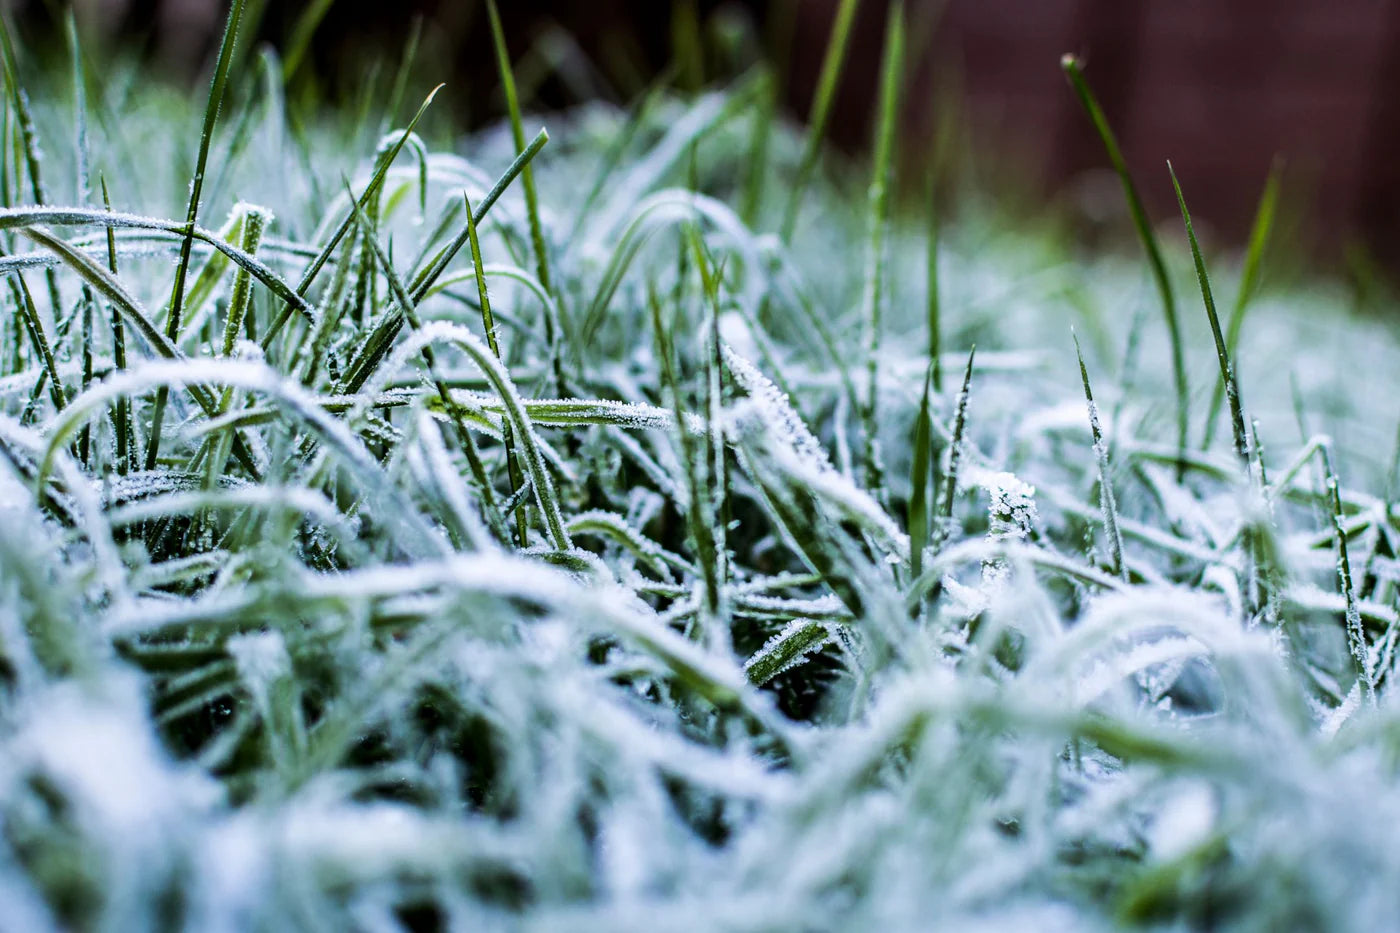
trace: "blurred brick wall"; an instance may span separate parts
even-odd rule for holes
[[[1107,164],[1100,145],[1068,89],[1057,62],[1066,50],[1080,54],[1155,217],[1170,220],[1174,211],[1164,160],[1171,157],[1205,233],[1238,243],[1245,234],[1265,175],[1276,155],[1286,158],[1285,197],[1305,209],[1303,232],[1322,255],[1334,257],[1350,242],[1365,242],[1400,273],[1400,0],[908,0],[916,76],[909,95],[907,143],[924,145],[940,88],[955,84],[981,160],[1017,166],[1021,186],[1039,197],[1060,195],[1090,215],[1122,209],[1101,173]],[[430,53],[456,74],[444,75],[471,122],[496,112],[495,80],[480,0],[337,0],[318,34],[312,67],[330,85],[354,86],[368,59],[396,55],[415,13],[429,17]],[[663,67],[671,51],[668,0],[499,0],[514,53],[523,54],[546,27],[576,37],[575,49],[602,64],[628,58],[632,82]],[[227,0],[75,0],[89,24],[142,43],[152,57],[196,73],[212,49]],[[771,44],[774,24],[791,21],[793,32],[770,51],[789,68],[792,112],[805,115],[838,0],[694,0],[702,16],[724,6],[744,10]],[[832,132],[849,149],[868,142],[886,1],[863,0]],[[277,40],[298,16],[304,5],[267,0],[263,36]],[[0,5],[48,20],[48,0],[0,0]],[[545,104],[568,104],[579,87],[542,86]],[[597,92],[625,90],[629,81],[598,81]]]
[[[1400,257],[1400,0],[941,0],[911,0],[909,20],[936,23],[927,41],[909,104],[909,118],[927,128],[938,74],[955,76],[979,150],[1010,154],[1041,193],[1070,191],[1086,171],[1107,167],[1102,148],[1058,69],[1062,52],[1078,53],[1156,218],[1175,213],[1164,160],[1171,158],[1194,210],[1221,238],[1238,242],[1246,233],[1264,179],[1276,155],[1286,161],[1285,190],[1305,212],[1304,238],[1330,258],[1350,241],[1365,241],[1393,265]],[[850,145],[866,139],[883,25],[884,3],[866,3],[861,10],[839,129]],[[798,0],[802,13],[793,72],[805,83],[814,78],[836,0]]]

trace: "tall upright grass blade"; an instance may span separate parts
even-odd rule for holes
[[[702,510],[696,517],[706,525],[707,548],[713,552],[713,570],[705,572],[707,617],[711,623],[724,627],[720,645],[729,646],[728,617],[724,586],[728,576],[727,529],[731,516],[731,495],[726,457],[721,372],[723,368],[719,320],[721,312],[720,285],[724,270],[714,268],[698,229],[692,223],[685,229],[701,279],[702,289],[708,306],[705,351],[705,448],[701,480],[704,488],[699,503]]]
[[[432,347],[424,344],[421,354],[444,409],[455,427],[459,444],[467,458],[469,467],[481,497],[487,520],[496,534],[503,540],[507,538],[505,524],[495,493],[480,457],[475,441],[465,423],[462,409],[453,398],[445,379],[442,375]],[[364,210],[352,197],[353,213],[364,241],[369,247],[389,282],[392,294],[413,329],[418,332],[423,326],[416,313],[416,302],[409,293],[394,269],[391,259],[384,251]],[[347,181],[344,186],[349,194],[349,186]]]
[[[1189,427],[1189,389],[1175,298],[1165,263],[1145,209],[1121,152],[1116,137],[1109,126],[1106,117],[1083,75],[1081,61],[1071,53],[1061,58],[1061,65],[1082,107],[1089,118],[1102,142],[1110,162],[1121,183],[1135,229],[1147,255],[1154,282],[1160,298],[1169,335],[1177,408],[1178,449],[1184,455],[1187,446]],[[1178,464],[1178,477],[1185,467]]]
[[[685,415],[676,359],[672,328],[668,327],[659,298],[653,285],[648,282],[648,307],[659,366],[660,387],[669,398],[676,425],[676,435],[684,471],[685,501],[679,504],[684,510],[687,530],[697,552],[705,603],[711,622],[721,615],[723,601],[714,515],[711,507],[709,483],[706,466],[707,455],[689,431],[685,430]],[[706,434],[710,433],[707,423]]]
[[[381,129],[385,133],[397,118],[402,106],[421,40],[424,22],[422,14],[413,17],[400,61],[390,93],[388,106],[384,110],[385,123]]]
[[[963,446],[966,428],[967,413],[976,349],[975,344],[970,350],[960,390],[957,397],[948,453],[948,466],[945,475],[941,501],[935,521],[934,534],[935,543],[939,548],[945,543],[951,531],[953,519],[953,509],[957,494]]]
[[[1275,160],[1265,184],[1253,221],[1239,287],[1226,329],[1225,344],[1232,358],[1236,355],[1240,336],[1247,309],[1258,288],[1261,264],[1273,227],[1283,167],[1282,160]],[[1214,386],[1208,413],[1202,449],[1209,449],[1214,436],[1215,425],[1225,392],[1225,385],[1218,381]]]
[[[930,493],[933,480],[933,438],[930,394],[935,364],[931,361],[926,371],[919,409],[912,435],[912,459],[910,483],[911,490],[906,521],[910,542],[910,567],[911,579],[918,579],[923,573],[924,551],[930,540],[931,497]]]
[[[7,17],[0,13],[0,61],[8,90],[8,96],[20,131],[16,142],[24,158],[14,160],[17,181],[21,160],[29,176],[31,197],[36,205],[48,204],[48,194],[42,178],[42,158],[37,132],[31,111],[29,97],[21,85],[18,74],[18,61]],[[45,278],[51,311],[55,324],[62,312],[63,303],[56,276],[52,270],[45,270]]]
[[[520,106],[505,36],[499,16],[495,0],[487,0],[486,4],[498,69],[505,95],[513,140],[517,154],[523,152],[527,147]],[[547,293],[553,294],[548,249],[540,219],[538,197],[534,179],[533,161],[524,165],[521,174],[532,251],[535,259],[536,278]],[[559,355],[559,345],[562,335],[558,334],[552,316],[546,315],[544,319],[547,341],[551,349],[550,365],[554,376],[554,393],[562,393],[564,381]]]
[[[802,201],[818,159],[835,95],[844,66],[855,14],[860,0],[841,0],[835,15],[808,119],[808,127],[801,158],[787,200],[780,235],[783,242],[789,242],[795,229]]]
[[[1105,534],[1108,543],[1110,571],[1128,583],[1129,577],[1123,557],[1123,539],[1119,528],[1116,498],[1112,488],[1108,446],[1103,436],[1098,409],[1093,397],[1089,376],[1077,335],[1073,335],[1090,425],[1092,446],[1095,454],[1098,470],[1100,502]]]
[[[941,338],[941,301],[938,264],[940,247],[940,220],[937,202],[938,172],[937,160],[931,160],[928,176],[928,192],[926,236],[926,325],[928,332],[928,352],[932,368],[931,374],[933,391],[942,394]]]
[[[485,339],[492,353],[498,362],[505,363],[498,339],[488,292],[476,222],[469,198],[464,191],[463,196],[471,256],[475,277]],[[515,441],[509,425],[505,424],[502,428],[510,493],[513,497],[522,487],[522,479],[515,449]],[[527,510],[523,504],[515,510],[517,544],[522,548],[528,546],[528,515]]]
[[[1367,698],[1373,705],[1376,701],[1376,686],[1368,656],[1368,649],[1353,578],[1343,509],[1338,478],[1333,468],[1329,445],[1325,444],[1320,448],[1331,514],[1332,533],[1335,539],[1338,582],[1345,602],[1345,624],[1349,651],[1355,666],[1357,682],[1364,685]]]
[[[84,205],[88,204],[90,189],[89,166],[90,158],[87,123],[86,78],[83,67],[82,55],[74,12],[70,7],[64,18],[65,38],[69,52],[74,100],[74,121],[75,191],[78,204]]]
[[[115,403],[113,415],[113,427],[115,434],[115,453],[118,473],[123,475],[135,467],[136,444],[133,432],[129,400],[124,396]],[[114,369],[119,372],[126,369],[125,329],[120,312],[113,306],[110,310],[110,324],[112,339]],[[118,271],[117,251],[114,228],[108,225],[106,231],[108,270],[115,279]],[[104,210],[111,213],[111,204],[105,176],[99,175]]]
[[[769,154],[773,123],[777,116],[779,85],[778,80],[770,70],[763,77],[751,123],[748,154],[746,159],[747,169],[741,206],[739,212],[746,226],[756,230],[769,168]]]
[[[1250,447],[1240,395],[1230,357],[1229,351],[1222,333],[1207,273],[1181,187],[1169,160],[1167,165],[1188,237],[1197,276],[1215,344],[1221,380],[1224,385],[1230,408],[1232,432],[1235,452],[1248,470],[1250,466]]]
[[[486,4],[498,70],[506,100],[512,135],[517,154],[525,152],[527,146],[520,106],[505,37],[495,0],[487,0]],[[526,204],[532,249],[535,258],[537,279],[547,292],[553,292],[548,256],[539,211],[538,196],[534,180],[533,162],[527,162],[521,170],[521,182]]]
[[[704,54],[699,13],[695,0],[676,0],[671,4],[670,17],[672,53],[677,65],[677,77],[683,90],[689,94],[699,93],[704,83]]]
[[[197,223],[208,155],[214,129],[223,100],[238,31],[246,0],[232,0],[215,66],[205,111],[185,222],[186,229],[177,262],[167,316],[166,335],[172,341],[179,336],[187,272],[191,257],[194,229]],[[163,390],[158,392],[152,410],[152,421],[147,443],[145,463],[148,470],[154,469],[158,459],[167,393]]]
[[[35,395],[42,391],[46,380],[55,409],[60,410],[65,406],[67,394],[58,370],[51,343],[46,332],[44,323],[27,285],[22,275],[14,275],[9,281],[12,294],[20,311],[20,317],[43,367],[43,373],[31,396],[31,406]]]
[[[894,136],[899,113],[900,87],[903,78],[905,33],[903,0],[895,0],[889,11],[883,55],[873,172],[869,193],[869,240],[864,297],[867,390],[862,412],[866,485],[880,498],[884,495],[883,466],[878,434],[879,416],[879,363],[887,268],[886,238],[889,221],[889,192],[892,171]]]
[[[251,295],[252,278],[247,268],[238,267],[230,300],[221,347],[221,355],[228,356],[232,354],[235,345],[244,331],[244,319],[248,312]],[[240,248],[250,256],[255,254],[262,240],[265,228],[270,216],[268,212],[255,207],[244,214]]]
[[[315,32],[333,5],[336,0],[311,0],[303,8],[292,28],[289,41],[283,53],[282,81],[287,84],[297,73],[305,56]]]

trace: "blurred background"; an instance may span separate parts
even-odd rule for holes
[[[1217,249],[1242,243],[1271,163],[1282,157],[1291,237],[1316,265],[1389,280],[1400,258],[1400,0],[908,0],[913,79],[906,100],[905,164],[928,158],[938,132],[956,133],[960,169],[1023,203],[1055,203],[1092,239],[1125,231],[1122,200],[1099,143],[1065,83],[1058,60],[1068,50],[1080,55],[1156,220],[1177,222],[1164,160],[1172,158],[1204,234]],[[626,102],[675,61],[676,31],[697,26],[706,40],[704,61],[683,61],[671,79],[681,87],[731,78],[759,60],[772,63],[788,114],[800,120],[808,109],[838,0],[594,0],[588,3],[502,1],[519,83],[537,107],[564,107],[590,97]],[[475,0],[311,0],[299,4],[262,1],[252,5],[258,35],[283,50],[306,49],[296,75],[326,92],[360,88],[371,69],[392,70],[410,36],[419,41],[419,72],[447,82],[464,126],[498,118],[502,108],[483,5]],[[78,0],[83,33],[139,56],[174,82],[201,84],[225,15],[225,0]],[[860,5],[830,133],[837,146],[857,154],[869,139],[886,2],[867,0]],[[2,0],[25,43],[53,42],[56,2]]]

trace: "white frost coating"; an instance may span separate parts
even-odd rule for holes
[[[741,312],[731,309],[720,314],[717,323],[722,347],[730,347],[737,356],[746,360],[760,356],[760,350],[748,322]]]
[[[1095,659],[1075,684],[1072,702],[1077,706],[1088,706],[1127,677],[1158,665],[1165,665],[1183,659],[1198,657],[1206,653],[1206,647],[1194,639],[1183,637],[1169,637],[1136,645],[1123,652],[1105,659]]]
[[[979,473],[976,480],[987,489],[989,496],[989,537],[998,542],[1025,541],[1039,520],[1034,497],[1036,488],[1022,481],[1011,472]]]
[[[1009,472],[996,472],[974,469],[968,471],[968,480],[987,489],[989,496],[989,525],[987,535],[989,542],[1003,547],[1027,541],[1032,534],[1038,515],[1034,499],[1035,489]],[[1006,557],[999,556],[984,560],[982,567],[982,587],[988,596],[1003,591],[1011,579],[1011,569]]]
[[[825,646],[831,637],[830,633],[812,620],[804,618],[794,618],[782,630],[769,637],[762,647],[745,662],[744,669],[752,677],[754,667],[762,667],[764,682],[804,663],[811,655]]]
[[[283,636],[277,630],[236,635],[227,641],[227,651],[233,657],[235,665],[241,677],[255,690],[264,690],[276,680],[291,673],[291,663]]]
[[[1186,854],[1207,839],[1216,822],[1219,807],[1212,789],[1205,781],[1191,781],[1182,786],[1176,787],[1154,816],[1149,837],[1149,844],[1154,857],[1163,862],[1169,862]]]
[[[735,594],[732,598],[737,606],[751,610],[760,610],[766,613],[802,615],[816,617],[826,616],[845,617],[849,615],[849,611],[839,598],[833,594],[807,599]]]
[[[515,430],[520,453],[532,485],[535,500],[545,517],[552,544],[559,550],[567,550],[572,546],[559,509],[552,478],[545,463],[523,402],[506,368],[472,332],[462,326],[443,321],[425,323],[399,345],[386,364],[378,368],[371,382],[379,388],[364,387],[371,397],[387,385],[387,380],[403,368],[409,358],[416,356],[426,347],[435,342],[452,343],[465,351],[475,365],[493,385]],[[358,414],[370,405],[367,397]]]
[[[630,430],[669,430],[674,426],[675,418],[670,410],[645,403],[629,402],[607,399],[546,398],[542,399],[523,399],[522,404],[535,424],[553,426],[567,426],[598,423]],[[499,397],[457,390],[452,393],[454,400],[461,400],[481,411],[495,415],[505,410]],[[705,419],[691,413],[685,413],[686,430],[696,435],[705,432]]]
[[[769,432],[785,443],[809,466],[820,471],[834,471],[825,450],[792,407],[787,396],[782,392],[748,360],[741,356],[727,343],[721,343],[721,351],[724,362],[734,380],[743,388]]]
[[[31,501],[27,490],[13,475],[9,469],[0,469],[0,511],[6,512],[28,508]]]
[[[825,451],[779,390],[750,363],[727,346],[721,348],[726,365],[734,379],[748,394],[744,401],[733,406],[727,413],[727,430],[742,436],[756,432],[765,438],[767,453],[795,480],[806,486],[820,498],[827,500],[867,527],[879,533],[887,550],[902,560],[908,561],[909,539],[872,497],[833,467]]]
[[[1340,705],[1333,709],[1325,711],[1319,727],[1319,732],[1323,738],[1332,739],[1359,708],[1361,704],[1361,684],[1358,680],[1352,687]]]
[[[162,835],[176,831],[180,810],[211,808],[222,796],[216,785],[197,773],[177,768],[168,758],[151,731],[143,711],[144,699],[133,681],[114,680],[94,687],[91,693],[75,684],[63,684],[35,698],[26,728],[9,743],[9,769],[23,765],[37,770],[56,783],[84,819],[91,819],[118,838],[136,847],[160,844]]]

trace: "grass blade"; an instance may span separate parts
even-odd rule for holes
[[[1127,582],[1129,578],[1123,555],[1123,539],[1118,525],[1117,504],[1110,480],[1110,470],[1108,446],[1103,436],[1097,407],[1093,397],[1090,381],[1077,335],[1073,335],[1090,424],[1092,443],[1098,467],[1100,498],[1105,534],[1108,541],[1111,573]]]
[[[1236,355],[1239,339],[1247,308],[1257,290],[1260,266],[1272,229],[1276,210],[1283,165],[1281,160],[1276,160],[1266,181],[1253,222],[1238,292],[1226,330],[1225,344],[1232,358]],[[1225,385],[1218,381],[1214,386],[1206,423],[1206,430],[1202,449],[1209,449],[1214,435],[1215,425],[1220,407],[1224,399]]]
[[[440,373],[432,347],[425,344],[421,354],[446,412],[450,417],[457,432],[458,440],[467,458],[469,468],[478,487],[487,519],[501,539],[505,539],[505,526],[495,494],[480,458],[475,442],[464,422],[461,408],[452,398],[450,390]],[[416,312],[416,303],[408,293],[379,242],[368,217],[352,196],[353,215],[360,228],[362,237],[371,250],[389,282],[392,294],[415,332],[422,328]],[[345,186],[348,194],[348,181]]]
[[[869,193],[869,253],[867,259],[864,306],[865,310],[867,391],[862,410],[866,484],[878,498],[884,499],[883,467],[878,435],[879,413],[879,363],[887,258],[886,234],[889,221],[889,192],[892,170],[894,134],[899,111],[900,89],[904,68],[905,23],[902,0],[896,0],[889,11],[884,47],[873,175]]]
[[[1154,281],[1160,297],[1169,334],[1177,408],[1178,448],[1183,455],[1187,446],[1189,426],[1189,391],[1176,304],[1167,269],[1144,206],[1129,172],[1116,139],[1098,102],[1083,76],[1080,59],[1067,53],[1060,63],[1081,105],[1091,121],[1103,144],[1111,164],[1121,183],[1135,229],[1147,255]],[[1184,470],[1184,464],[1178,464],[1178,478]]]
[[[233,0],[227,20],[216,63],[206,107],[187,211],[185,226],[167,317],[166,336],[173,341],[179,336],[185,284],[198,216],[209,150],[219,111],[222,104],[238,31],[246,0]],[[158,458],[167,390],[162,388],[157,393],[152,413],[152,421],[145,458],[146,470],[154,469]]]
[[[1202,295],[1216,348],[1221,379],[1229,402],[1235,453],[1248,469],[1250,462],[1250,446],[1238,388],[1230,358],[1230,353],[1223,336],[1206,270],[1183,193],[1169,160],[1168,168],[1187,234]]]
[[[498,340],[489,297],[476,222],[469,198],[464,191],[463,195],[467,224],[467,231],[486,341],[497,362],[504,366],[504,360]],[[515,448],[515,442],[508,424],[503,424],[503,441],[505,448],[507,472],[512,497],[522,488],[522,478]],[[528,517],[527,510],[523,504],[515,511],[517,543],[522,548],[528,545]]]
[[[311,0],[302,10],[293,27],[283,58],[282,79],[284,83],[289,82],[296,74],[304,58],[316,30],[336,0]]]
[[[251,275],[246,268],[240,267],[236,273],[232,294],[230,298],[221,350],[222,355],[229,356],[243,331],[245,316],[248,310],[251,296]],[[255,208],[245,212],[240,248],[250,256],[255,254],[261,242],[265,227],[270,217],[267,211]]]
[[[17,142],[21,148],[24,164],[29,176],[31,193],[35,204],[42,205],[49,201],[42,177],[40,146],[28,96],[19,83],[17,57],[7,18],[0,14],[0,59],[3,63],[3,71],[20,133]],[[56,322],[63,305],[55,274],[52,270],[46,270],[45,277],[52,315]],[[15,159],[17,177],[19,160]]]
[[[931,361],[926,371],[923,390],[912,439],[911,493],[909,498],[906,525],[910,539],[911,580],[919,578],[923,571],[923,552],[929,541],[930,511],[933,455],[932,420],[930,409],[930,392],[935,364]]]
[[[951,532],[954,502],[956,497],[963,443],[966,426],[966,417],[976,349],[975,344],[970,351],[961,388],[958,394],[949,450],[949,461],[944,482],[943,495],[935,522],[934,535],[935,545],[941,547]]]
[[[113,428],[116,436],[115,449],[118,473],[123,475],[135,467],[135,440],[132,434],[132,423],[129,400],[124,395],[116,401],[113,414]],[[113,305],[110,310],[110,323],[113,345],[113,365],[118,372],[126,369],[125,329],[120,312]],[[115,279],[118,271],[118,262],[114,228],[108,225],[106,232],[108,259],[108,270]],[[100,175],[99,180],[105,210],[111,212],[111,205],[105,177]]]
[[[940,221],[937,204],[938,160],[931,160],[928,184],[926,278],[926,322],[929,344],[928,352],[932,368],[932,386],[935,393],[942,393],[941,340],[941,311],[938,261],[940,242]]]
[[[1329,444],[1323,444],[1320,449],[1331,509],[1332,529],[1336,544],[1338,582],[1345,601],[1345,622],[1349,650],[1355,665],[1358,682],[1365,685],[1367,697],[1374,704],[1376,700],[1376,687],[1369,663],[1365,635],[1353,579],[1338,479],[1333,469]]]
[[[491,27],[494,50],[506,100],[513,139],[517,154],[525,152],[527,145],[516,87],[505,39],[495,0],[487,0],[486,6]],[[532,162],[526,162],[521,170],[521,181],[525,199],[532,247],[536,262],[536,277],[547,292],[553,293],[547,251],[539,214],[539,207]],[[548,335],[551,342],[556,338],[552,333]]]
[[[781,231],[782,242],[789,242],[795,229],[802,198],[816,164],[840,77],[843,70],[854,18],[860,0],[841,0],[834,19],[808,120],[808,129],[800,162],[789,195]]]
[[[487,9],[498,68],[506,100],[514,145],[518,154],[525,151],[527,144],[522,121],[520,105],[505,38],[495,0],[487,0]],[[532,251],[535,258],[537,279],[547,293],[553,294],[548,251],[540,219],[538,197],[534,180],[533,160],[524,165],[521,174]],[[550,364],[554,377],[554,393],[563,393],[564,382],[559,355],[559,343],[561,336],[556,330],[555,323],[549,315],[544,316],[546,339],[550,349]]]

